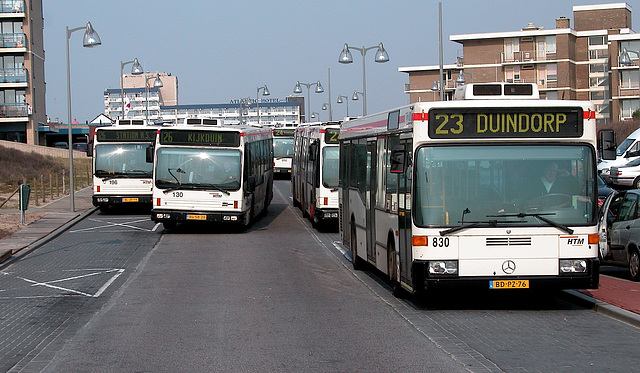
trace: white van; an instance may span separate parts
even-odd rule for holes
[[[622,166],[633,160],[640,158],[640,129],[637,129],[624,140],[616,149],[616,160],[602,160],[597,164],[598,171],[607,184],[611,181],[610,172],[611,167],[618,166]]]

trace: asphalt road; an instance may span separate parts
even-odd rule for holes
[[[291,204],[288,181],[277,180],[275,198],[268,214],[244,232],[221,227],[197,226],[166,232],[148,220],[148,215],[93,215],[66,233],[0,273],[0,337],[0,371],[92,372],[117,371],[341,372],[352,371],[381,372],[456,372],[638,371],[640,364],[638,349],[640,330],[572,303],[561,297],[494,294],[435,294],[423,303],[394,298],[385,282],[372,271],[354,271],[340,250],[338,231],[321,232],[314,229]]]

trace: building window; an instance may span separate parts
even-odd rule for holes
[[[549,64],[547,65],[546,66],[546,77],[547,81],[552,81],[557,82],[558,78],[557,73],[557,64]]]
[[[607,43],[607,37],[605,36],[591,36],[590,38],[589,36],[588,42],[590,46],[599,45],[606,45]]]
[[[547,36],[545,41],[546,43],[546,53],[549,54],[555,54],[556,52],[556,36]]]
[[[603,91],[591,91],[592,92],[589,92],[591,101],[601,101],[605,100],[605,92]]]
[[[589,58],[590,60],[603,59],[607,59],[608,57],[608,50],[606,49],[595,49],[593,50],[589,50]]]
[[[592,73],[602,73],[606,72],[606,64],[590,64],[589,67],[589,72]]]
[[[624,89],[635,88],[639,87],[638,86],[639,78],[638,71],[636,70],[630,71],[632,70],[620,70],[620,74],[621,78],[620,87]]]

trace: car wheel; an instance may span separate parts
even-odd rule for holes
[[[638,250],[639,249],[634,249],[630,252],[629,259],[629,267],[630,273],[632,280],[636,281],[640,281],[640,254]]]
[[[633,182],[633,188],[636,189],[640,189],[640,177],[636,178]]]

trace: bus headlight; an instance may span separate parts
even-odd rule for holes
[[[559,261],[560,267],[560,274],[587,273],[587,261],[583,259],[564,259]]]
[[[458,275],[458,261],[430,261],[428,265],[428,270],[430,275]]]

